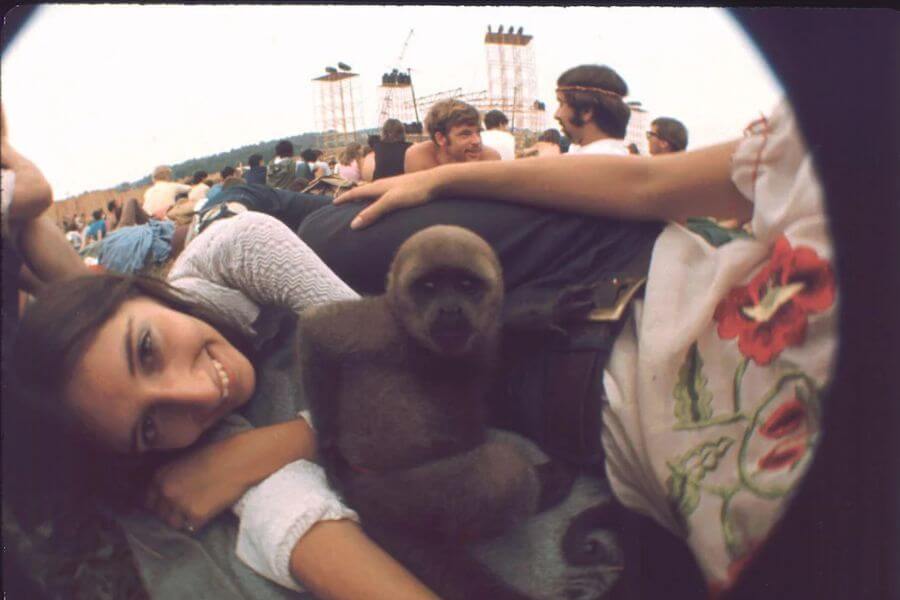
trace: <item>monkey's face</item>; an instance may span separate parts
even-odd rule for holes
[[[486,299],[492,294],[492,284],[473,272],[463,269],[445,267],[429,271],[412,281],[408,293],[416,308],[413,321],[420,321],[413,324],[407,318],[407,328],[428,347],[439,354],[454,356],[466,354],[478,343],[482,333],[491,330],[494,326],[496,311]]]
[[[388,302],[409,336],[422,346],[440,355],[454,357],[464,356],[478,350],[484,342],[494,340],[499,330],[499,316],[502,300],[502,283],[499,264],[492,250],[483,240],[471,232],[457,227],[439,226],[429,228],[411,237],[400,249],[392,267],[388,285]]]

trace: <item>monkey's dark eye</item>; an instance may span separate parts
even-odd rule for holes
[[[479,282],[472,278],[464,278],[459,281],[458,285],[460,289],[464,292],[468,293],[472,293],[476,292],[479,288]]]
[[[589,539],[584,542],[582,550],[584,554],[591,555],[597,552],[599,548],[598,541]]]
[[[417,287],[422,291],[428,293],[432,293],[436,290],[436,286],[435,282],[431,280],[425,279],[426,280],[421,280],[417,283]]]

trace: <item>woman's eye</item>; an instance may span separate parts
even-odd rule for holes
[[[154,349],[152,339],[149,331],[145,331],[140,337],[138,343],[138,359],[140,364],[145,367],[149,366],[153,356],[153,351]]]
[[[145,416],[142,421],[140,433],[143,444],[145,448],[151,448],[155,445],[158,435],[158,431],[153,417],[149,416]]]

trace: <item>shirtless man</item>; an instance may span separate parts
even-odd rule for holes
[[[434,104],[425,119],[425,126],[432,140],[415,144],[408,148],[405,155],[404,170],[407,173],[429,169],[448,163],[500,160],[500,155],[496,150],[482,145],[481,138],[481,117],[476,108],[460,100],[448,99]]]

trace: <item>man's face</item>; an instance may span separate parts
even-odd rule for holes
[[[673,152],[671,145],[659,135],[658,129],[656,125],[651,125],[651,129],[647,132],[647,136],[649,151],[651,155],[665,154]]]
[[[577,113],[571,106],[566,103],[564,95],[558,91],[557,98],[559,105],[554,117],[559,123],[565,135],[571,139],[573,143],[581,145],[583,140],[584,126],[584,114],[580,119]]]
[[[460,124],[451,127],[445,137],[439,131],[435,137],[436,141],[453,162],[465,162],[482,160],[483,150],[480,133],[481,129],[478,124]]]

